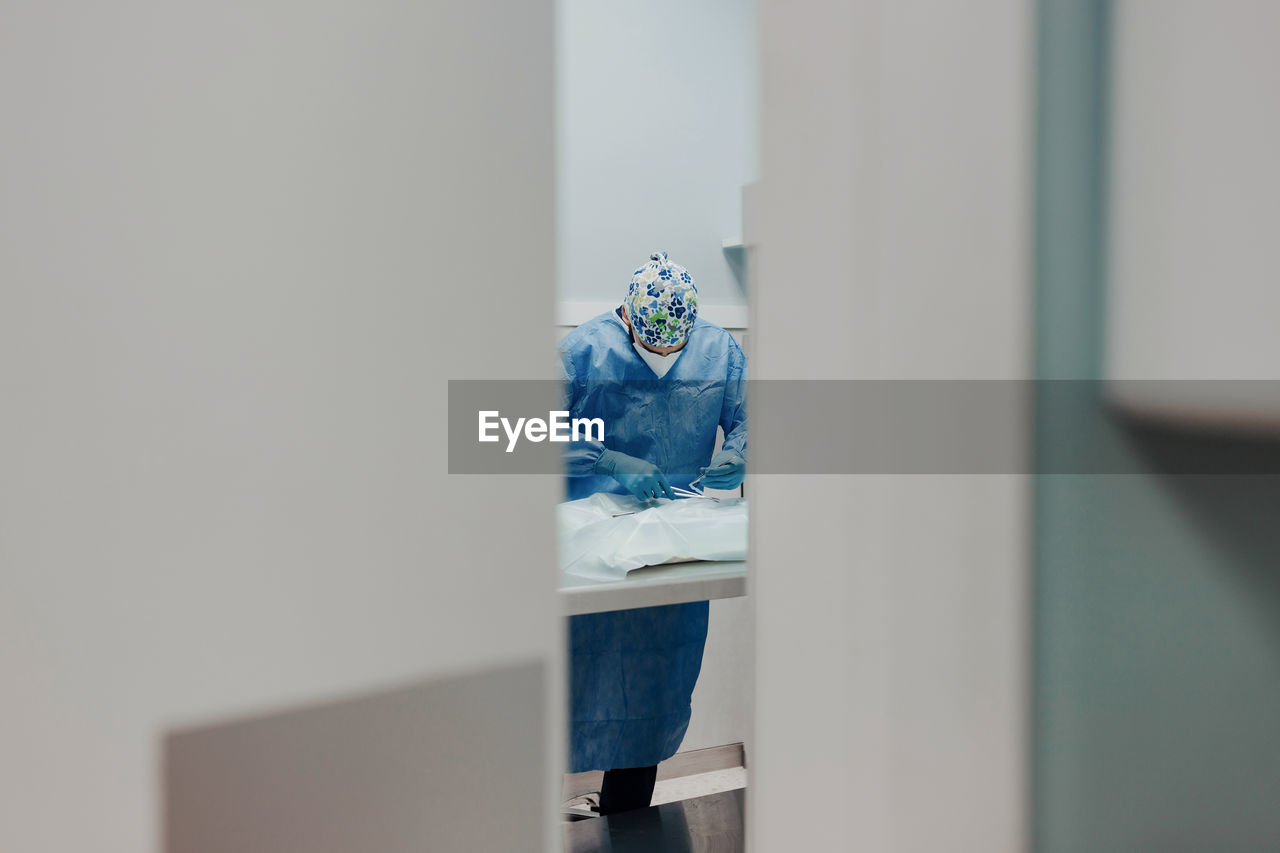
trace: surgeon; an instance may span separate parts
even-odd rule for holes
[[[746,358],[730,333],[698,316],[698,292],[689,272],[660,251],[634,272],[622,306],[585,322],[562,340],[560,353],[570,418],[602,418],[605,425],[604,441],[572,441],[566,454],[569,499],[579,499],[598,492],[628,493],[644,501],[675,498],[672,487],[688,487],[695,480],[712,489],[737,489],[746,474]],[[690,700],[700,669],[707,630],[708,602],[691,603],[575,616],[570,618],[570,772],[605,770],[598,811],[603,815],[650,805],[658,763],[674,755],[690,722]],[[713,455],[718,428],[725,434],[722,448]]]

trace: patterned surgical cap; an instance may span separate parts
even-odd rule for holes
[[[692,278],[686,269],[668,260],[667,253],[659,252],[651,255],[648,263],[634,272],[625,302],[628,317],[639,341],[653,347],[668,347],[679,346],[688,338],[697,314],[698,301],[697,290]]]

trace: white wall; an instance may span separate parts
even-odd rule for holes
[[[1028,484],[1015,476],[776,476],[752,478],[752,596],[757,616],[756,716],[749,809],[752,850],[1015,851],[1026,847]],[[753,288],[753,373],[757,378],[1019,378],[1029,373],[1031,5],[1016,0],[870,0],[797,3],[768,0],[762,4],[762,126],[759,265]],[[834,443],[845,440],[836,423],[806,424],[803,413],[764,410],[752,412],[754,451],[801,436]],[[1010,471],[1028,449],[1010,446]]]
[[[543,349],[554,306],[552,6],[524,0],[341,4],[270,0],[208,4],[142,0],[124,5],[8,3],[0,35],[0,367],[0,615],[0,850],[156,851],[160,824],[160,737],[169,728],[514,662],[545,663],[559,699],[560,638],[554,590],[552,507],[561,488],[557,477],[457,478],[446,475],[446,379],[551,375],[551,362],[527,357]],[[487,803],[476,797],[474,813],[439,817],[472,822],[483,850]],[[493,492],[534,511],[492,516]],[[553,793],[545,788],[547,824],[528,831],[551,842]]]
[[[1110,267],[1107,329],[1108,375],[1114,378],[1173,379],[1280,379],[1280,287],[1277,282],[1280,254],[1275,225],[1280,219],[1280,169],[1275,168],[1276,151],[1280,149],[1280,103],[1274,88],[1280,69],[1280,6],[1263,0],[1116,2],[1112,44],[1114,82],[1111,107]],[[1273,426],[1280,423],[1280,402],[1273,399],[1232,399],[1229,385],[1174,383],[1129,387],[1148,398],[1128,402],[1186,417],[1230,421],[1262,416]]]
[[[740,194],[742,185],[754,179],[756,156],[755,0],[710,0],[691,4],[674,0],[558,0],[558,50],[557,183],[559,212],[560,296],[569,301],[617,301],[624,293],[631,274],[653,251],[664,250],[693,273],[704,302],[742,302],[742,295],[722,254],[722,240],[741,235]]]

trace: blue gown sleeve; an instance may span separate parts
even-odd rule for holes
[[[590,476],[594,474],[594,466],[605,448],[602,441],[580,439],[566,443],[563,455],[566,474],[571,477],[578,476]],[[561,410],[570,411],[570,417],[574,416],[575,406],[582,391],[582,385],[577,379],[573,365],[566,352],[561,351],[559,360],[562,386]]]
[[[747,459],[747,412],[746,408],[747,368],[745,356],[738,344],[733,342],[730,353],[724,400],[720,420],[720,426],[725,436],[722,448],[738,453],[743,459]]]

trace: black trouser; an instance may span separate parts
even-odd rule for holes
[[[650,805],[655,785],[657,765],[647,767],[614,769],[605,772],[600,797],[600,814],[604,815],[646,807]]]

